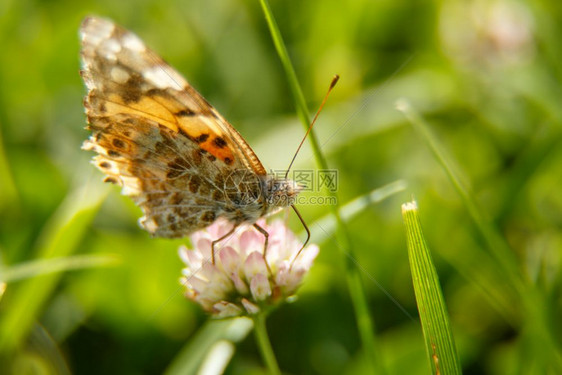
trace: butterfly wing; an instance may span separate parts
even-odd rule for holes
[[[98,152],[93,163],[107,175],[106,180],[123,186],[123,193],[132,197],[145,213],[140,224],[152,234],[165,237],[181,237],[210,224],[219,216],[227,203],[224,191],[229,189],[227,176],[234,171],[245,170],[255,175],[265,175],[266,171],[255,154],[236,130],[178,73],[153,52],[135,35],[105,19],[90,17],[85,19],[81,27],[83,78],[89,91],[84,103],[92,135],[84,144],[84,148]]]

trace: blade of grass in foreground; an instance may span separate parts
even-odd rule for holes
[[[203,372],[203,369],[216,368],[218,367],[224,369],[228,363],[232,355],[229,351],[227,343],[236,343],[242,341],[249,333],[253,326],[252,320],[244,317],[239,318],[222,320],[209,320],[205,324],[181,351],[176,357],[165,373],[165,375],[183,375],[207,373],[221,373],[221,371],[207,372]]]
[[[350,236],[345,224],[340,215],[338,203],[329,206],[337,223],[336,238],[336,244],[346,265],[346,277],[349,291],[352,301],[359,332],[364,352],[367,359],[367,364],[370,368],[370,373],[385,374],[385,370],[380,359],[379,351],[375,343],[374,324],[370,314],[360,272],[353,262],[355,258]],[[261,5],[276,49],[286,74],[290,90],[293,98],[297,113],[304,127],[308,130],[310,123],[310,116],[302,90],[299,83],[285,45],[269,4],[268,0],[260,0]],[[319,169],[328,170],[328,165],[320,149],[313,129],[308,136]],[[326,193],[338,201],[336,193],[324,188]]]
[[[116,265],[120,260],[118,256],[110,254],[100,255],[80,255],[47,259],[35,260],[26,262],[5,268],[0,274],[0,283],[8,283],[38,276],[51,273],[62,272],[81,269],[99,267]]]
[[[402,205],[402,214],[406,229],[408,251],[414,289],[429,361],[432,368],[432,374],[461,374],[461,370],[446,308],[438,278],[431,256],[423,235],[418,214],[417,203],[413,201]]]
[[[107,188],[98,191],[87,184],[68,196],[43,230],[35,257],[39,260],[68,256],[74,252],[106,195]],[[0,352],[6,354],[17,347],[27,335],[45,303],[61,277],[61,273],[51,273],[26,280],[14,290],[14,294],[8,304],[4,306],[4,312],[0,320]]]

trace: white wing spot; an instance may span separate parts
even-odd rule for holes
[[[130,77],[129,73],[120,67],[116,66],[111,69],[111,70],[110,74],[113,81],[119,84],[124,84],[128,81]]]
[[[143,72],[145,79],[160,89],[171,88],[179,89],[178,85],[179,83],[171,77],[168,71],[164,70],[164,67],[157,65]]]
[[[142,40],[135,35],[131,33],[128,33],[122,36],[122,45],[126,48],[131,50],[135,52],[141,52],[139,53],[145,52],[146,48]]]
[[[117,59],[117,55],[115,55],[121,51],[121,46],[118,41],[113,38],[111,38],[102,42],[99,48],[100,53],[102,54],[107,58],[112,61],[116,61]]]
[[[94,46],[98,46],[102,41],[109,39],[113,32],[114,32],[115,26],[114,24],[108,21],[102,19],[96,18],[90,18],[84,26],[82,30],[82,39],[84,44],[90,44]]]

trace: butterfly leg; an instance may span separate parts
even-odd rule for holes
[[[294,264],[294,263],[302,251],[306,246],[310,240],[311,234],[309,229],[305,222],[300,213],[294,205],[291,205],[291,207],[297,215],[307,233],[307,237],[305,241],[302,246],[296,254],[292,260],[289,268],[289,272],[291,271]]]
[[[268,245],[269,237],[269,233],[264,229],[260,226],[258,224],[254,223],[253,225],[260,233],[264,235],[265,239],[264,245],[263,256],[264,261],[266,265],[266,267],[270,275],[273,275],[269,265],[266,258]]]
[[[223,240],[233,234],[233,233],[237,227],[237,225],[234,225],[232,229],[227,233],[219,238],[219,239],[212,241],[211,246],[211,254],[212,264],[215,265],[215,245]]]

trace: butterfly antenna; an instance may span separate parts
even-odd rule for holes
[[[304,142],[311,131],[317,119],[325,104],[327,100],[329,95],[339,79],[339,75],[335,75],[332,80],[330,84],[329,88],[320,106],[308,128],[308,129],[298,147],[288,167],[285,175],[285,179],[287,179],[290,170]]]

